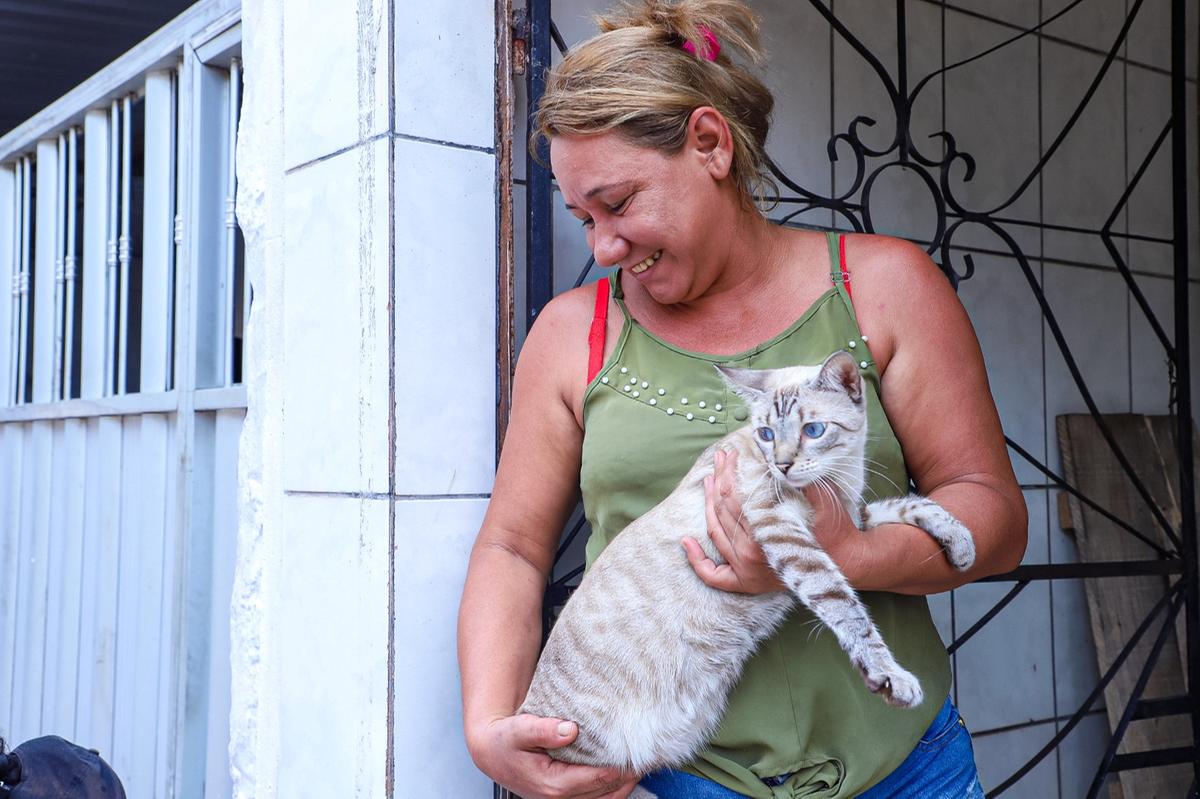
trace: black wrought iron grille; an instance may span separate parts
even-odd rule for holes
[[[1059,726],[1043,747],[987,794],[996,797],[1019,782],[1072,734],[1140,643],[1153,638],[1130,698],[1096,768],[1087,796],[1099,796],[1109,774],[1168,764],[1191,764],[1193,776],[1200,777],[1200,715],[1195,688],[1200,682],[1200,594],[1198,590],[1192,435],[1188,246],[1188,91],[1195,92],[1187,77],[1188,31],[1184,0],[1126,0],[1124,22],[1104,46],[1091,49],[1102,62],[1082,83],[1064,124],[1046,138],[1012,191],[999,202],[972,202],[977,166],[986,162],[989,153],[960,150],[953,131],[944,127],[930,136],[915,135],[914,112],[923,96],[968,64],[1031,41],[1041,41],[1055,38],[1046,29],[1069,14],[1098,13],[1098,1],[1075,0],[1046,15],[1033,27],[1007,23],[1008,36],[955,61],[946,61],[946,27],[942,27],[942,65],[913,79],[908,29],[912,1],[895,0],[894,64],[888,64],[835,14],[837,0],[808,0],[811,8],[828,27],[831,43],[850,50],[887,97],[888,119],[859,114],[827,141],[832,191],[813,190],[774,163],[771,170],[782,191],[769,200],[778,224],[882,233],[877,219],[888,210],[872,197],[891,170],[902,170],[923,184],[933,208],[933,233],[919,241],[956,288],[976,274],[976,255],[987,252],[1014,260],[1023,275],[1030,295],[1087,411],[1133,489],[1145,501],[1168,544],[1109,511],[1099,499],[1088,496],[1010,437],[1011,451],[1045,479],[1024,488],[1060,489],[1153,549],[1153,559],[1095,563],[1051,563],[1027,565],[984,582],[1012,583],[1012,588],[947,648],[953,656],[1028,586],[1042,581],[1111,580],[1114,591],[1121,591],[1120,577],[1164,574],[1164,593],[1075,712],[1057,719]],[[1168,520],[1111,431],[1068,343],[1033,262],[1047,259],[1045,251],[1030,259],[1020,242],[1032,233],[1075,234],[1099,242],[1110,261],[1091,265],[1119,275],[1162,352],[1167,365],[1178,472],[1179,520]],[[1106,77],[1125,62],[1130,31],[1139,19],[1168,27],[1170,56],[1156,70],[1170,78],[1170,113],[1148,123],[1158,131],[1148,148],[1127,152],[1128,184],[1100,226],[1057,224],[1026,218],[1019,212],[1070,134],[1078,128]],[[555,292],[553,210],[555,188],[545,152],[540,162],[528,154],[524,181],[525,216],[524,325],[526,330]],[[543,91],[546,68],[566,46],[551,17],[551,0],[529,0],[517,35],[527,46],[526,98],[530,118]],[[1149,235],[1121,229],[1119,222],[1159,152],[1169,153],[1171,235]],[[1174,315],[1173,340],[1140,287],[1126,255],[1129,242],[1153,244],[1170,250]],[[1184,613],[1188,694],[1164,699],[1143,699],[1145,687],[1180,613]],[[1189,715],[1192,746],[1117,754],[1132,720]],[[544,618],[547,626],[582,574],[577,545],[588,529],[578,510],[562,536],[552,581],[547,587]],[[920,0],[925,5],[991,20],[979,11],[939,0]],[[973,227],[993,235],[1001,247],[990,251],[962,232]],[[574,272],[574,287],[593,278],[594,261],[590,258]],[[869,145],[865,132],[894,129],[889,142]],[[833,96],[830,103],[855,108],[856,96]],[[1188,796],[1198,795],[1194,778]]]

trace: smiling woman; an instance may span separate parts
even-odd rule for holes
[[[467,741],[479,768],[523,796],[626,797],[639,778],[660,797],[749,795],[876,796],[980,795],[968,737],[948,699],[949,666],[923,596],[1014,567],[1024,551],[1025,509],[1005,449],[974,331],[948,283],[920,248],[884,236],[840,236],[781,228],[768,222],[751,201],[762,180],[771,97],[758,78],[737,61],[757,62],[757,18],[738,0],[641,0],[601,20],[601,34],[573,49],[550,75],[537,120],[567,207],[582,223],[597,264],[618,268],[606,281],[559,295],[538,317],[516,367],[511,419],[488,512],[473,552],[460,614],[459,638]],[[811,636],[809,615],[798,611],[750,658],[709,747],[683,770],[643,775],[558,763],[544,754],[575,739],[571,722],[516,714],[537,661],[541,596],[563,522],[580,493],[592,531],[587,547],[589,565],[622,530],[669,494],[703,450],[750,418],[712,366],[760,369],[819,363],[841,348],[854,352],[870,416],[868,500],[904,494],[909,480],[973,531],[978,550],[975,568],[958,573],[921,529],[896,521],[862,534],[830,498],[813,495],[815,536],[863,598],[885,638],[926,687],[929,700],[913,711],[885,707],[868,692],[829,636]],[[720,555],[711,560],[693,539],[681,540],[679,554],[713,590],[768,594],[781,587],[745,526],[733,483],[734,458],[717,457],[707,492],[708,531]],[[961,731],[953,748],[920,748],[944,730]]]

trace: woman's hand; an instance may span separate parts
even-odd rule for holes
[[[701,580],[711,587],[726,591],[751,594],[760,594],[787,590],[768,564],[758,543],[754,540],[743,516],[740,499],[735,493],[737,451],[717,450],[714,456],[714,475],[705,479],[705,505],[708,534],[725,563],[719,565],[706,555],[699,543],[693,538],[683,538],[683,544],[690,564]]]
[[[837,565],[850,584],[854,587],[856,576],[871,555],[866,534],[855,526],[834,489],[814,484],[810,484],[803,489],[805,496],[813,511],[812,520],[812,533],[821,547]]]
[[[753,537],[742,514],[740,499],[735,492],[737,452],[718,450],[714,457],[714,477],[705,479],[706,516],[710,538],[726,563],[718,564],[708,557],[695,538],[685,538],[683,543],[689,562],[702,581],[711,587],[727,591],[756,594],[787,590],[776,573],[770,568],[760,547]],[[853,585],[856,570],[867,556],[866,537],[853,523],[839,499],[830,490],[810,485],[804,492],[813,509],[813,532],[821,546],[839,566]]]
[[[565,746],[575,739],[578,731],[574,723],[551,718],[522,714],[493,719],[478,733],[470,736],[471,754],[477,766],[495,781],[526,799],[626,799],[637,784],[636,776],[611,768],[599,768],[563,763],[548,756],[545,750]]]

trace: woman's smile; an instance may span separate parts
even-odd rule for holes
[[[639,275],[646,271],[658,261],[662,254],[662,249],[656,251],[646,258],[630,267],[630,271],[635,275]]]

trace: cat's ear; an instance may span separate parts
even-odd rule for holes
[[[714,364],[714,368],[718,371],[733,392],[751,402],[759,400],[767,394],[771,389],[769,385],[769,371],[726,367]]]
[[[845,392],[855,404],[863,402],[863,390],[862,379],[858,364],[846,350],[839,350],[828,357],[823,364],[817,379],[817,383],[832,389]]]

